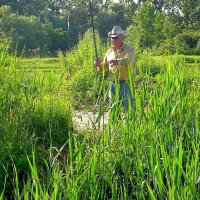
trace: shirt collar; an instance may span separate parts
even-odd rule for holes
[[[124,42],[119,50],[116,51],[119,52],[120,52],[124,50],[125,46]],[[112,46],[112,50],[116,50],[113,48]]]

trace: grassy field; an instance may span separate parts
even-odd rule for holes
[[[60,54],[59,58],[33,59],[26,59],[16,62],[2,51],[0,51],[0,86],[0,117],[1,121],[0,128],[0,199],[128,199],[200,199],[200,152],[199,148],[200,134],[200,84],[199,57],[176,56],[166,57],[156,57],[144,55],[139,58],[138,63],[139,74],[136,80],[131,79],[132,86],[136,102],[136,111],[130,109],[128,113],[120,118],[116,115],[118,108],[113,109],[107,124],[93,129],[78,130],[74,129],[71,117],[74,108],[83,108],[88,111],[97,112],[102,117],[108,110],[106,92],[108,88],[108,81],[95,71],[92,62],[93,53],[84,49],[92,49],[92,44],[82,40],[77,49],[65,55]],[[89,42],[87,34],[85,40]],[[102,55],[105,50],[102,47]]]

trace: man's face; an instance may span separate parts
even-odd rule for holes
[[[111,41],[112,47],[119,49],[121,46],[123,41],[123,37],[122,36],[118,36],[116,37],[111,37]]]

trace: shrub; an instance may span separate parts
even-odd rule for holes
[[[163,65],[162,57],[152,57],[148,52],[144,52],[141,56],[138,62],[138,66],[137,64],[139,70],[141,74],[144,74],[154,76],[157,74],[161,73],[162,70],[164,66]]]
[[[200,31],[186,31],[188,32],[184,32],[176,35],[175,40],[176,49],[178,54],[195,55],[200,55],[200,50],[198,44],[199,39],[200,41]]]

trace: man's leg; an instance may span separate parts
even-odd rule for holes
[[[120,84],[112,82],[110,86],[110,91],[109,95],[110,103],[110,116],[112,120],[117,119],[121,118],[120,117],[120,111],[122,104],[121,106],[122,102],[120,100]]]
[[[131,90],[129,86],[126,82],[121,82],[120,85],[120,98],[122,102],[122,104],[126,112],[128,112],[129,108],[129,105],[131,109],[135,110],[135,102],[133,98],[133,96],[131,92]]]

